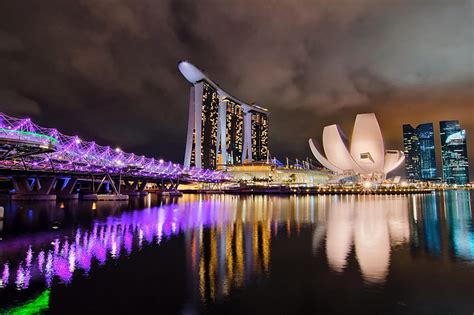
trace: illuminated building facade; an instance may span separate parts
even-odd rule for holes
[[[403,127],[403,139],[404,145],[405,163],[406,175],[409,180],[419,180],[420,176],[420,158],[418,140],[418,134],[415,128],[408,124],[404,124]]]
[[[251,152],[252,160],[256,161],[265,160],[268,158],[268,119],[267,115],[255,111],[251,111]]]
[[[242,162],[243,147],[244,131],[243,127],[244,125],[244,113],[242,105],[231,100],[227,99],[226,102],[226,111],[225,115],[226,119],[225,137],[226,149],[226,154],[228,157],[227,161],[231,164],[241,164]]]
[[[357,114],[350,143],[338,125],[330,125],[323,128],[323,152],[312,139],[309,139],[309,145],[313,154],[321,165],[336,174],[335,179],[344,179],[356,175],[360,180],[377,182],[381,182],[386,179],[386,175],[397,168],[404,160],[404,153],[397,150],[385,150],[383,138],[378,122],[374,113],[366,113],[362,114]]]
[[[449,184],[454,184],[463,185],[469,183],[469,177],[468,160],[466,140],[466,131],[460,128],[459,121],[441,121],[440,124],[441,152],[442,159],[443,181]]]
[[[437,173],[435,151],[434,132],[432,123],[420,124],[415,128],[408,124],[403,126],[404,143],[405,163],[407,175],[408,179],[413,181],[420,180],[431,180],[436,179]]]
[[[228,94],[193,65],[183,60],[178,67],[183,75],[193,86],[191,87],[187,138],[184,164],[185,168],[197,167],[198,168],[215,169],[222,165],[230,165],[268,159],[268,110],[254,104],[249,105]]]
[[[217,92],[213,87],[203,81],[201,84],[202,88],[201,121],[201,153],[203,168],[216,169],[217,147],[217,130],[218,124],[219,104]],[[194,137],[193,145],[196,149],[195,137]]]

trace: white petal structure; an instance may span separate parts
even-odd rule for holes
[[[324,150],[329,161],[333,164],[338,168],[344,171],[355,170],[358,172],[362,172],[362,170],[352,157],[347,148],[346,143],[347,141],[345,136],[341,130],[338,125],[331,125],[325,127],[323,131],[323,144]]]
[[[313,140],[309,138],[309,145],[313,154],[322,165],[337,174],[347,174],[351,173],[366,176],[370,176],[373,178],[383,179],[387,173],[397,168],[404,160],[404,156],[403,152],[396,150],[385,150],[381,131],[378,122],[374,113],[364,113],[356,116],[355,122],[350,145],[350,151],[348,148],[348,141],[338,125],[332,125],[324,127],[323,134],[323,141],[324,155],[316,146]]]
[[[404,160],[404,153],[400,151],[396,150],[387,150],[385,154],[385,158],[384,173],[388,173],[397,168]]]
[[[312,139],[309,139],[309,142],[310,148],[313,154],[322,165],[332,171],[336,173],[340,173],[343,171],[342,170],[338,168],[330,162],[320,153]]]
[[[384,146],[382,134],[378,123],[374,113],[370,113],[366,114],[360,114],[356,116],[356,118],[353,130],[351,142],[351,155],[360,166],[368,173],[379,173],[383,171],[384,161]]]

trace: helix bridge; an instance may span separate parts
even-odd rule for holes
[[[119,149],[114,149],[109,146],[101,146],[92,141],[81,140],[78,136],[70,136],[60,133],[57,129],[38,126],[29,119],[19,119],[0,113],[0,168],[5,169],[70,173],[94,173],[101,174],[106,172],[110,174],[119,174],[138,177],[159,178],[163,177],[176,178],[180,176],[187,177],[193,181],[221,181],[226,179],[225,174],[219,171],[193,168],[185,169],[179,164],[125,152]]]
[[[218,183],[228,180],[228,175],[224,172],[212,170],[195,168],[185,168],[180,164],[126,152],[118,148],[98,145],[93,141],[86,141],[77,136],[71,136],[63,134],[54,128],[47,128],[37,125],[28,118],[20,119],[0,113],[0,175],[7,176],[33,176],[47,176],[54,176],[68,179],[64,184],[71,179],[77,180],[83,178],[92,178],[93,183],[99,175],[99,184],[107,181],[114,185],[113,178],[120,177],[119,182],[125,180],[126,185],[136,185],[144,183],[176,182],[187,183],[197,182],[206,183]],[[39,181],[24,179],[23,184],[17,180],[18,190],[25,189],[30,192],[34,191],[34,185],[38,186]],[[43,181],[43,187],[48,186],[51,181]],[[132,184],[127,181],[132,179]]]

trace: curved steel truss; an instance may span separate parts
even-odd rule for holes
[[[165,161],[125,152],[119,149],[114,149],[109,146],[101,146],[92,141],[85,141],[76,136],[65,135],[53,128],[45,128],[34,123],[29,119],[20,119],[0,113],[0,172],[5,169],[9,170],[79,174],[106,174],[151,179],[172,179],[181,178],[199,182],[219,182],[228,179],[224,172],[193,168],[186,170],[181,164]]]

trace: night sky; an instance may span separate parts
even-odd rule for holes
[[[305,1],[283,0],[208,1],[158,0],[2,0],[0,4],[0,111],[19,117],[30,117],[39,124],[106,145],[118,146],[127,151],[183,162],[190,85],[179,73],[177,65],[180,60],[188,60],[200,68],[229,93],[249,102],[255,102],[270,109],[270,151],[280,159],[311,156],[307,143],[309,136],[319,139],[324,125],[339,123],[349,136],[355,115],[361,112],[376,112],[389,149],[402,149],[402,124],[434,122],[437,131],[439,120],[459,119],[468,133],[472,176],[474,170],[474,0],[468,0],[335,0]]]

